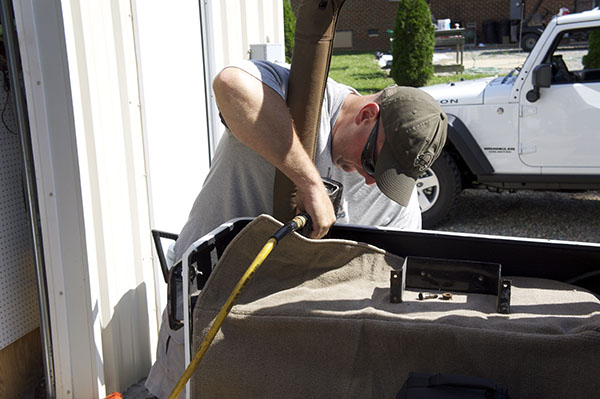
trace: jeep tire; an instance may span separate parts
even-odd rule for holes
[[[461,180],[458,168],[453,158],[445,151],[445,150],[444,149],[438,158],[431,168],[424,172],[417,181],[418,198],[422,213],[422,224],[425,229],[431,228],[443,221],[451,212],[462,189]]]

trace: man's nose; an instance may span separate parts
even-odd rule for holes
[[[367,185],[371,185],[375,183],[376,183],[376,179],[371,176],[367,174],[363,177],[365,178],[365,182]]]
[[[362,167],[355,167],[354,170],[358,172],[365,180],[365,184],[370,185],[371,185],[377,182],[376,181],[375,178],[371,176],[362,169]]]

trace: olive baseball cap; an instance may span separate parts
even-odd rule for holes
[[[418,177],[432,165],[439,155],[445,143],[447,134],[447,116],[433,97],[421,89],[411,87],[391,86],[383,91],[380,104],[380,116],[385,136],[385,140],[375,165],[375,177],[378,188],[388,197],[403,206],[407,206]]]

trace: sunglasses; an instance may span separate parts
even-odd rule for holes
[[[376,122],[369,136],[362,152],[361,158],[361,162],[363,170],[371,177],[375,177],[376,151],[376,146],[378,133],[378,129],[380,120],[380,116],[378,115]]]

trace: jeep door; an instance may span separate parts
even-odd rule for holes
[[[600,48],[591,49],[588,43],[594,43],[594,37],[600,34],[600,28],[593,29],[565,30],[559,33],[542,60],[541,64],[551,64],[551,86],[539,88],[539,98],[535,101],[535,96],[525,99],[527,93],[521,93],[521,114],[519,126],[520,140],[520,158],[526,165],[542,167],[542,174],[561,174],[566,173],[585,174],[594,172],[585,168],[600,168],[600,56],[594,58],[593,52],[600,52]],[[595,42],[600,47],[600,37]],[[533,79],[533,71],[527,79]]]

